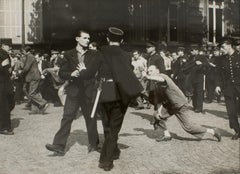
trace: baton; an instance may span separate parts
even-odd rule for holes
[[[97,89],[97,93],[95,98],[93,108],[91,114],[91,118],[95,118],[94,117],[96,110],[99,100],[101,92],[102,92],[102,84],[104,80],[105,79],[101,78]]]

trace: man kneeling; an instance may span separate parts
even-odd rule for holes
[[[166,141],[171,140],[171,136],[166,127],[165,123],[166,119],[162,117],[162,116],[158,111],[157,105],[160,105],[160,109],[162,106],[166,109],[170,116],[175,115],[180,123],[183,129],[187,132],[201,139],[205,133],[209,133],[213,135],[219,143],[221,140],[221,134],[215,129],[209,129],[201,126],[194,123],[190,120],[189,110],[187,106],[187,100],[183,93],[173,81],[166,75],[161,73],[155,65],[151,65],[148,69],[148,74],[147,79],[151,80],[150,84],[152,84],[152,90],[149,91],[149,99],[151,103],[155,106],[154,116],[155,118],[154,127],[156,130],[159,126],[164,129],[164,136],[157,139],[156,141]]]

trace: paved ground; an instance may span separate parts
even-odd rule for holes
[[[175,117],[170,118],[167,125],[172,134],[175,138],[172,141],[157,143],[154,138],[158,135],[149,123],[151,116],[152,110],[145,110],[137,111],[129,107],[121,132],[119,142],[122,153],[120,159],[114,162],[114,166],[113,170],[107,173],[119,174],[222,174],[235,174],[240,173],[240,154],[240,141],[231,141],[232,131],[229,127],[224,104],[211,103],[213,104],[204,104],[205,114],[192,114],[193,120],[207,127],[218,127],[223,135],[221,143],[214,141],[208,140],[211,136],[202,141],[198,141],[192,136],[183,131]],[[11,136],[0,135],[0,174],[97,174],[106,173],[97,167],[99,155],[99,153],[95,152],[87,154],[87,137],[83,116],[74,121],[68,143],[66,155],[61,157],[55,155],[48,151],[44,147],[46,143],[51,143],[54,135],[59,127],[63,108],[50,106],[47,111],[49,113],[45,115],[28,115],[28,111],[23,109],[25,104],[15,106],[16,107],[12,114],[12,119],[15,135]],[[101,122],[99,121],[99,131],[102,143],[103,138]]]

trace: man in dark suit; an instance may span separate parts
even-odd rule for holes
[[[59,75],[61,79],[70,81],[66,89],[67,96],[65,101],[63,117],[61,121],[61,125],[59,130],[55,135],[53,142],[53,144],[47,144],[46,147],[48,150],[62,154],[64,154],[64,151],[71,128],[71,125],[76,116],[77,112],[80,106],[85,119],[87,130],[89,144],[88,149],[89,152],[96,151],[99,140],[97,128],[96,118],[90,118],[91,110],[92,109],[91,104],[91,98],[90,96],[92,91],[88,87],[95,81],[91,79],[89,80],[83,80],[79,78],[79,71],[77,68],[78,64],[82,62],[88,67],[88,66],[93,59],[98,59],[96,51],[88,50],[88,46],[90,41],[90,36],[88,32],[80,30],[76,38],[77,44],[76,48],[65,52],[59,72]]]
[[[26,53],[26,60],[24,64],[24,67],[21,73],[21,75],[25,77],[25,81],[27,84],[29,88],[28,91],[28,96],[30,100],[32,107],[32,109],[30,113],[28,114],[40,114],[38,113],[44,114],[48,106],[48,103],[43,99],[41,94],[39,90],[39,86],[41,78],[41,74],[38,67],[38,63],[35,57],[31,52],[31,48],[27,46],[27,47],[23,48]]]
[[[203,107],[204,91],[204,75],[206,67],[208,64],[206,57],[204,55],[200,55],[199,52],[201,48],[200,49],[197,45],[193,45],[191,48],[191,55],[190,59],[186,65],[183,69],[184,72],[186,73],[190,73],[190,78],[193,90],[192,103],[194,111],[194,112],[199,113],[203,111]]]
[[[14,134],[12,130],[11,124],[10,113],[11,111],[14,107],[14,98],[13,87],[12,83],[10,79],[10,75],[9,71],[10,65],[10,59],[8,51],[9,51],[9,44],[7,40],[1,39],[0,42],[1,46],[0,51],[0,134],[8,135],[12,135]]]
[[[217,86],[215,90],[218,94],[220,94],[222,90],[225,99],[226,107],[229,118],[229,120],[230,128],[234,129],[235,133],[232,137],[232,140],[236,140],[240,138],[240,127],[238,119],[238,114],[237,114],[239,106],[239,104],[236,100],[240,98],[240,53],[233,49],[232,41],[228,39],[227,39],[219,45],[221,45],[221,50],[225,56],[224,58],[220,60],[223,63],[218,63],[217,66],[218,73],[217,74],[219,75],[217,79],[216,86]]]
[[[165,71],[164,59],[157,53],[157,47],[155,42],[151,41],[150,41],[146,43],[146,50],[148,54],[148,68],[151,64],[152,65],[158,66],[156,67],[162,72],[160,73],[165,73],[166,69]]]
[[[105,136],[105,140],[102,148],[100,157],[99,162],[99,168],[103,168],[106,172],[113,168],[113,160],[118,159],[120,154],[120,150],[117,144],[118,136],[123,122],[124,116],[127,110],[129,102],[134,98],[140,94],[143,89],[141,84],[133,72],[131,64],[131,56],[123,50],[121,49],[120,44],[122,40],[123,36],[123,31],[120,29],[114,27],[110,27],[108,33],[108,37],[107,37],[109,44],[108,46],[104,46],[100,49],[103,56],[96,60],[92,62],[90,66],[86,66],[86,68],[84,71],[84,65],[79,67],[80,74],[80,78],[85,79],[93,77],[97,71],[99,78],[103,80],[102,88],[102,92],[100,98],[100,100],[105,111],[109,124],[109,133]]]

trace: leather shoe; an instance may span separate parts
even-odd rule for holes
[[[40,111],[39,110],[40,114],[44,114],[49,105],[48,103],[44,104],[43,106],[39,107]]]
[[[64,148],[62,146],[58,145],[50,144],[46,144],[45,146],[47,150],[57,153],[61,155],[64,155]]]
[[[235,133],[232,137],[232,140],[238,140],[236,139],[240,138],[240,132]]]
[[[166,141],[171,141],[172,139],[172,137],[170,136],[163,136],[161,137],[156,139],[157,142]]]
[[[203,110],[195,109],[194,112],[197,113],[201,113],[202,111]]]
[[[104,169],[104,171],[110,171],[113,167],[113,165],[114,167],[113,162],[99,162],[99,163],[98,167]]]
[[[11,130],[0,130],[0,134],[7,135],[14,135],[14,132]]]
[[[215,130],[214,137],[216,137],[219,143],[221,140],[221,135],[219,131],[217,130]]]

